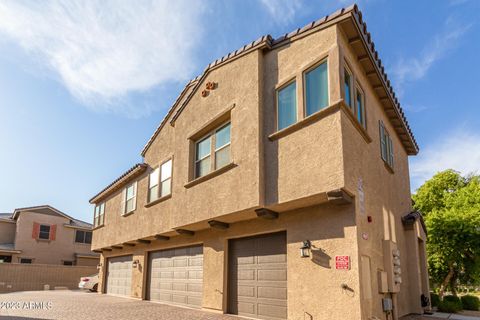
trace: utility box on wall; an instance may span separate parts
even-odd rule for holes
[[[385,271],[387,275],[388,292],[396,293],[400,291],[400,286],[402,281],[401,274],[401,270],[400,253],[395,242],[388,240],[383,240],[383,247],[384,261]]]
[[[378,275],[377,273],[378,279],[378,287],[379,285],[378,292],[381,293],[388,293],[388,284],[387,273],[384,271],[378,271]]]

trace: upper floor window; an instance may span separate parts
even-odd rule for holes
[[[136,204],[137,186],[137,182],[134,182],[126,187],[123,192],[124,204],[122,207],[122,214],[130,213],[136,209]]]
[[[352,77],[350,72],[345,68],[344,71],[344,86],[345,98],[345,102],[352,110],[353,108],[352,89]]]
[[[50,225],[40,225],[39,234],[38,239],[50,240]]]
[[[197,178],[205,175],[230,163],[230,132],[231,124],[227,123],[219,128],[214,130],[195,144],[195,177]]]
[[[104,224],[104,216],[105,206],[105,202],[101,202],[103,203],[98,204],[95,206],[94,217],[94,227],[100,226]]]
[[[92,232],[88,231],[76,230],[75,238],[75,242],[78,243],[91,244],[92,242]]]
[[[382,121],[379,122],[380,134],[380,138],[381,156],[382,160],[389,165],[389,167],[393,169],[394,163],[394,158],[393,145],[392,140]]]
[[[296,90],[296,83],[295,81],[277,90],[277,129],[280,130],[285,128],[293,124],[297,121],[297,113]]]
[[[364,96],[362,91],[357,86],[356,95],[356,112],[355,110],[357,120],[364,128],[366,127],[365,110],[365,101]]]
[[[56,236],[56,225],[52,225],[42,224],[35,222],[33,224],[32,234],[32,238],[38,240],[55,240]]]
[[[163,163],[160,167],[161,170],[160,175],[160,196],[163,197],[168,195],[171,194],[172,169],[172,161],[170,158],[169,160]]]
[[[324,62],[309,71],[305,72],[305,86],[306,108],[306,117],[320,110],[328,105],[328,77],[327,62]]]
[[[34,259],[26,258],[20,258],[20,263],[25,264],[32,264],[33,260]]]
[[[160,166],[150,173],[149,180],[149,203],[167,195],[171,194],[172,165],[172,159],[169,159],[160,165]]]

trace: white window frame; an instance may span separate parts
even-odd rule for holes
[[[123,194],[122,216],[133,212],[136,210],[137,194],[137,181],[134,182],[129,184],[124,188],[123,193]],[[133,187],[133,195],[131,198],[127,198],[127,190],[131,187]],[[133,200],[133,207],[131,210],[127,211],[127,204],[129,200]]]
[[[350,70],[345,61],[344,70],[344,79],[343,83],[344,91],[345,103],[353,113],[355,108],[354,106],[355,104],[355,100],[354,93],[355,95],[354,82],[353,74]],[[347,92],[345,92],[345,84],[346,80],[345,78],[345,74],[348,74],[350,78],[349,85],[350,92],[348,93],[350,97],[350,104],[347,104],[346,98],[347,94]]]
[[[384,123],[380,119],[379,123],[380,139],[380,150],[381,158],[389,168],[393,170],[394,166],[394,157],[393,142],[389,133],[385,127]]]
[[[196,141],[195,142],[195,146],[194,150],[195,154],[194,168],[194,178],[196,179],[207,175],[229,164],[228,163],[221,167],[216,168],[216,153],[229,146],[231,146],[231,133],[232,135],[231,128],[232,128],[230,119],[215,128],[205,135]],[[216,133],[230,124],[230,141],[224,145],[220,146],[219,148],[215,148],[216,140]],[[198,144],[202,142],[210,137],[210,153],[202,158],[197,159],[198,148]],[[198,175],[197,168],[197,164],[210,156],[210,168],[209,172],[201,176]],[[229,153],[230,162],[231,164],[231,148]]]
[[[355,86],[354,101],[354,114],[355,118],[360,125],[365,129],[366,129],[366,99],[364,91],[360,86],[358,82],[357,81]],[[361,94],[361,98],[362,110],[361,109],[362,117],[362,121],[364,122],[360,122],[358,118],[358,94]]]
[[[160,166],[155,168],[154,169],[149,175],[148,192],[147,198],[148,196],[147,202],[149,203],[155,201],[159,199],[160,191],[159,193],[160,185],[160,175],[161,171]],[[154,173],[154,172],[158,170],[158,177],[156,180],[154,185],[152,186],[151,187],[152,180],[152,176]],[[156,198],[154,199],[152,199],[151,194],[151,190],[155,187],[157,187],[157,191]]]
[[[102,202],[94,206],[94,227],[102,226],[104,225],[105,209],[105,202]],[[98,207],[98,212],[97,210]]]
[[[173,160],[174,159],[170,158],[160,164],[159,169],[160,167],[159,174],[159,186],[158,190],[159,194],[159,198],[162,198],[171,195],[172,191],[173,171]],[[169,177],[162,180],[162,176],[164,168],[164,167],[169,161],[170,163],[170,172]],[[163,194],[163,183],[167,181],[170,181],[170,192],[167,194]]]

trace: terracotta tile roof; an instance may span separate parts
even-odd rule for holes
[[[145,171],[148,167],[148,165],[144,163],[137,163],[132,167],[125,172],[106,187],[99,192],[88,201],[91,203],[95,203],[100,200],[105,196],[118,187],[127,181],[131,178]]]
[[[366,24],[362,18],[362,14],[355,3],[354,5],[340,9],[333,13],[310,23],[289,33],[285,34],[274,40],[271,35],[265,35],[211,63],[206,67],[202,74],[190,81],[170,109],[167,114],[148,141],[142,150],[141,154],[143,157],[164,125],[168,118],[172,117],[171,123],[173,124],[176,119],[184,108],[200,84],[202,79],[206,77],[210,70],[220,65],[230,61],[242,55],[262,47],[271,48],[292,40],[292,38],[297,37],[305,33],[321,27],[323,25],[343,15],[351,14],[358,26],[363,39],[376,66],[380,76],[385,84],[395,109],[396,113],[406,130],[408,137],[411,140],[413,147],[412,155],[418,153],[418,145],[409,126],[403,111],[386,74],[384,68],[376,50],[370,34],[367,30]],[[191,89],[186,97],[184,96],[188,88]],[[172,112],[178,107],[175,113]]]

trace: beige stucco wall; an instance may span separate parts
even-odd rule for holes
[[[34,259],[33,264],[63,264],[63,261],[75,261],[75,253],[92,254],[90,244],[85,244],[75,243],[75,229],[66,227],[63,225],[69,222],[66,218],[55,215],[40,214],[32,212],[24,211],[19,214],[17,222],[15,249],[23,251],[21,253],[12,255],[12,262],[19,262],[19,258],[29,258]],[[56,239],[51,241],[47,240],[32,239],[32,232],[34,222],[41,224],[57,225],[56,234]]]
[[[173,189],[171,198],[146,209],[148,172],[138,179],[137,211],[125,217],[120,216],[121,190],[110,195],[106,204],[105,226],[94,231],[93,248],[98,249],[162,233],[173,236],[168,242],[154,241],[148,245],[142,244],[103,252],[101,279],[106,269],[106,257],[133,254],[142,266],[133,270],[131,297],[145,298],[145,291],[147,251],[186,245],[204,244],[204,281],[203,308],[211,310],[226,312],[226,302],[228,239],[285,230],[287,234],[289,319],[304,319],[306,312],[318,319],[367,319],[373,315],[385,320],[381,307],[382,294],[378,294],[377,271],[384,270],[383,240],[392,240],[398,244],[405,267],[401,291],[394,295],[395,308],[399,315],[419,311],[419,287],[414,284],[419,279],[424,283],[425,270],[419,266],[420,250],[409,250],[410,245],[425,236],[404,230],[400,218],[411,210],[407,155],[364,73],[339,28],[334,26],[265,52],[258,50],[211,71],[204,81],[215,81],[219,86],[203,99],[198,91],[172,127],[168,121],[145,155],[145,163],[153,167],[173,155]],[[188,169],[191,164],[188,137],[234,105],[231,111],[232,159],[237,166],[211,179],[190,187],[185,186],[189,179]],[[303,71],[324,58],[328,62],[330,106],[313,118],[305,119],[303,108]],[[367,130],[359,129],[349,111],[337,103],[342,97],[343,59],[348,61],[365,94]],[[297,79],[298,123],[284,133],[276,133],[275,88],[293,78]],[[386,169],[380,156],[378,119],[383,120],[393,139],[395,154],[395,166],[393,174]],[[354,194],[353,204],[343,206],[325,205],[312,207],[306,198],[328,192],[342,188]],[[302,240],[312,240],[322,262],[316,263],[310,259],[301,259],[298,253]],[[268,221],[256,219],[253,209],[263,205],[281,211],[279,220]],[[349,255],[353,263],[350,271],[338,271],[332,264],[335,255]],[[209,230],[206,220],[213,218],[232,223],[227,231]],[[171,230],[186,225],[193,227],[197,231],[193,237],[175,235]],[[283,204],[297,201],[303,208],[287,212]],[[363,205],[359,202],[358,185],[361,178],[365,196]],[[340,289],[344,283],[353,291]],[[374,220],[368,224],[366,216],[371,216]]]
[[[44,285],[49,285],[51,291],[56,287],[66,287],[69,289],[77,289],[81,277],[91,275],[96,272],[96,267],[76,266],[44,265],[8,263],[0,264],[0,293],[4,293],[18,291],[23,291],[44,290]]]
[[[358,236],[359,254],[370,258],[371,283],[364,283],[373,294],[372,299],[365,298],[362,304],[364,317],[374,316],[383,317],[380,300],[384,295],[378,293],[377,270],[385,270],[382,244],[382,240],[391,240],[397,243],[402,256],[402,280],[401,289],[395,298],[397,302],[395,306],[399,315],[403,315],[412,312],[421,313],[420,302],[420,293],[416,287],[418,281],[408,275],[427,271],[419,269],[418,263],[419,257],[416,250],[418,238],[404,230],[401,217],[412,211],[411,202],[408,156],[371,85],[360,66],[355,55],[343,34],[339,31],[339,42],[341,49],[342,65],[345,60],[364,92],[366,104],[366,131],[372,141],[368,142],[362,137],[346,113],[342,112],[342,139],[346,188],[356,194]],[[379,120],[383,121],[392,138],[394,151],[394,168],[393,172],[387,169],[380,154]],[[361,212],[358,194],[358,188],[361,180],[364,195],[364,213]],[[371,216],[373,220],[370,224],[367,220],[367,216]],[[362,239],[362,234],[367,234],[368,240]]]
[[[7,222],[0,220],[0,244],[9,244],[14,243],[15,237],[16,224],[15,223]]]
[[[287,231],[288,297],[288,311],[289,319],[303,319],[305,312],[313,315],[314,319],[360,319],[360,310],[358,302],[359,296],[357,249],[354,244],[356,240],[356,229],[354,225],[354,214],[352,206],[319,205],[319,206],[282,213],[278,220],[269,220],[257,219],[234,224],[228,229],[223,231],[213,229],[199,232],[192,237],[186,236],[179,236],[167,241],[155,241],[148,245],[139,244],[132,248],[127,247],[104,253],[104,257],[132,254],[134,260],[139,259],[141,267],[132,269],[132,297],[145,298],[144,291],[147,271],[146,264],[149,251],[196,244],[204,244],[203,308],[215,311],[225,312],[227,307],[225,294],[228,282],[226,275],[228,248],[228,239],[280,231]],[[352,259],[351,271],[335,270],[334,259],[335,255],[349,255]],[[301,258],[299,253],[302,240],[312,240],[313,250],[310,258]],[[354,291],[348,291],[341,288],[342,284],[346,284]],[[106,267],[105,259],[102,259],[103,273]],[[338,305],[348,305],[348,308],[338,308]]]

